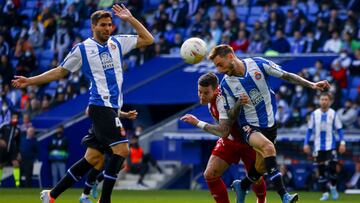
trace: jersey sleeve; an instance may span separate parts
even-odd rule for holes
[[[228,92],[226,88],[221,87],[221,95],[222,95],[224,99],[223,101],[224,101],[223,105],[225,110],[230,110],[234,105],[236,101],[236,98],[235,98]]]
[[[338,114],[336,112],[335,116],[335,120],[334,123],[335,121],[334,125],[335,123],[335,128],[338,130],[343,128],[343,126]]]
[[[114,35],[115,39],[118,40],[121,46],[121,50],[123,56],[124,55],[131,51],[132,49],[136,48],[138,35]]]
[[[282,70],[281,66],[277,64],[272,61],[261,57],[257,57],[257,61],[259,61],[262,65],[258,66],[261,67],[262,67],[266,74],[270,75],[274,77],[280,78],[285,72],[286,71]]]
[[[228,119],[228,117],[226,109],[224,108],[225,104],[225,99],[223,95],[219,95],[216,100],[216,103],[217,109],[219,113],[219,120],[224,119]]]
[[[66,69],[71,72],[75,72],[81,68],[82,64],[82,58],[80,49],[79,44],[77,45],[75,45],[65,58],[61,64],[60,62],[60,66]]]

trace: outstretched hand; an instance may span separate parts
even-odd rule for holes
[[[136,110],[132,110],[128,112],[127,113],[128,117],[127,115],[128,119],[134,120],[137,118],[138,112]]]
[[[330,85],[328,81],[327,80],[323,80],[323,81],[316,82],[314,85],[314,89],[317,90],[323,91],[329,89],[330,87]]]
[[[18,88],[24,88],[30,85],[29,79],[23,76],[14,76],[15,79],[12,80],[12,83],[13,87]]]
[[[181,120],[188,123],[193,125],[196,126],[199,122],[199,120],[194,115],[190,114],[187,114],[180,118],[180,120]]]
[[[121,4],[121,6],[117,4],[114,4],[112,8],[113,11],[115,15],[119,17],[121,19],[126,21],[127,20],[132,17],[132,15],[130,11],[123,5],[125,4]]]

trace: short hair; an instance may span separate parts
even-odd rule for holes
[[[97,10],[99,11],[94,11],[96,12],[92,13],[91,18],[91,23],[92,25],[96,25],[98,23],[99,19],[104,18],[111,18],[112,20],[112,16],[111,12],[103,10]]]
[[[202,86],[203,87],[213,86],[212,87],[213,89],[217,88],[219,82],[218,78],[214,73],[211,72],[201,75],[199,79],[198,80],[198,85]]]
[[[224,44],[220,44],[222,45],[219,45],[215,47],[210,51],[208,59],[209,58],[210,60],[214,60],[214,59],[216,56],[225,57],[226,55],[230,53],[234,53],[233,48],[231,46]]]
[[[329,92],[323,92],[319,95],[321,96],[319,97],[326,96],[331,100],[333,99],[332,94]]]

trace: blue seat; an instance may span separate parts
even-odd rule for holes
[[[54,56],[54,52],[50,49],[45,49],[47,50],[43,50],[40,55],[40,59],[45,60],[53,60]]]
[[[348,95],[348,99],[353,100],[351,101],[355,101],[355,100],[357,97],[359,93],[358,94],[358,89],[356,88],[351,88]]]
[[[32,9],[36,8],[37,1],[27,0],[26,3],[26,8],[28,9]]]
[[[237,15],[244,16],[248,15],[249,9],[248,7],[241,6],[237,6],[235,9]]]
[[[255,6],[251,8],[250,13],[252,15],[256,15],[257,16],[261,15],[261,14],[263,11],[263,7],[259,6]]]
[[[92,33],[91,29],[81,29],[79,32],[80,36],[84,39],[89,38],[87,37],[91,37]]]
[[[360,77],[358,76],[356,77],[352,77],[351,82],[351,88],[354,88],[360,86]]]
[[[20,12],[22,14],[20,15],[24,15],[28,16],[29,20],[30,19],[33,17],[34,11],[33,9],[25,9]]]

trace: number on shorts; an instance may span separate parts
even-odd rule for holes
[[[116,117],[115,120],[116,127],[118,127],[122,128],[122,125],[120,120],[119,117]]]

